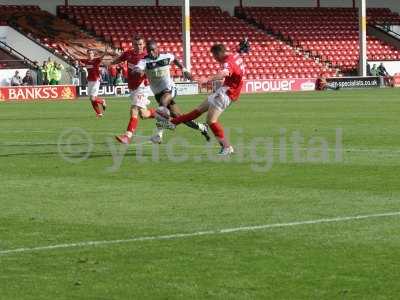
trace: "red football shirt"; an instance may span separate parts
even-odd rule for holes
[[[86,68],[88,72],[87,80],[90,81],[96,81],[100,80],[100,65],[102,61],[102,58],[98,57],[99,58],[94,58],[93,60],[85,59],[81,60],[81,62]]]
[[[223,86],[228,87],[227,94],[232,101],[236,101],[240,96],[243,84],[243,77],[245,69],[243,61],[239,54],[232,54],[226,56],[224,60],[223,67],[223,71],[229,76],[226,76],[224,81]]]
[[[121,62],[122,61],[127,61],[128,70],[127,75],[128,82],[128,86],[130,90],[136,90],[142,83],[146,78],[145,74],[143,76],[138,73],[132,71],[136,68],[136,66],[140,60],[144,58],[147,54],[145,52],[141,53],[138,53],[133,50],[128,50],[123,53],[120,57]],[[144,83],[147,85],[147,82]]]

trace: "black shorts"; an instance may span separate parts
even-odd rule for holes
[[[159,105],[161,104],[161,98],[166,94],[171,94],[172,98],[170,105],[173,105],[177,103],[173,100],[175,99],[177,95],[177,91],[175,87],[171,88],[173,89],[168,89],[164,90],[161,92],[155,95],[155,98]]]

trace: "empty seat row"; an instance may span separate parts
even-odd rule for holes
[[[236,8],[236,13],[243,18],[256,23],[262,28],[269,30],[275,34],[281,36],[296,46],[310,52],[313,56],[318,57],[324,61],[331,63],[333,67],[338,67],[344,72],[352,72],[357,68],[359,59],[358,52],[359,47],[358,20],[357,10],[349,8],[282,8],[246,7],[244,8]],[[380,40],[373,36],[368,35],[367,44],[369,60],[400,60],[400,54],[398,49]],[[398,15],[386,9],[371,9],[367,11],[370,20],[384,20],[388,22],[394,18],[400,18]]]

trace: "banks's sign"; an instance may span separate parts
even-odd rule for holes
[[[0,101],[22,101],[45,100],[57,100],[76,99],[76,87],[71,85],[61,85],[59,86],[24,86],[0,87]]]

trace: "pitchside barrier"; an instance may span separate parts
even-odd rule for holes
[[[255,93],[278,92],[283,92],[306,91],[314,91],[316,87],[317,78],[311,79],[277,79],[255,80],[245,80],[242,90],[242,93]]]
[[[47,86],[28,86],[6,87],[0,87],[0,102],[44,100],[72,100],[78,97],[88,97],[88,92],[87,87],[82,87],[71,85]],[[280,92],[311,91],[315,90],[317,79],[313,78],[311,79],[282,79],[260,80],[245,80],[242,91],[242,93],[257,93]],[[334,89],[338,87],[341,89],[367,88],[377,88],[381,87],[382,81],[380,77],[339,77],[337,78],[327,78],[327,84]],[[102,86],[99,92],[99,96],[125,96],[129,95],[129,90],[127,84],[118,86]],[[187,82],[185,83],[176,83],[178,95],[194,95],[199,94],[199,84],[196,82]],[[396,87],[400,87],[400,74],[397,74],[390,78],[390,85]],[[222,83],[213,81],[212,87],[215,91]]]
[[[278,92],[312,91],[316,89],[317,78],[313,78],[311,79],[281,79],[259,80],[246,80],[243,86],[242,93],[255,93]],[[382,77],[335,77],[326,79],[329,88],[336,89],[372,88],[378,88],[382,86],[384,81]],[[400,86],[400,74],[393,77],[394,86]]]
[[[378,88],[382,86],[382,82],[380,77],[338,77],[336,78],[331,78],[327,79],[327,84],[330,88],[337,89],[335,88],[344,89],[367,88]]]
[[[122,95],[120,96],[129,95],[130,92],[127,84],[122,85],[114,86],[109,86],[105,85],[100,87],[99,92],[99,96],[115,96]],[[194,95],[199,94],[199,86],[197,82],[187,82],[183,83],[176,83],[176,86],[178,95]],[[88,97],[88,88],[85,86],[78,86],[77,89],[77,97]],[[151,93],[150,91],[150,96],[155,96]]]
[[[20,86],[0,87],[0,101],[4,101],[8,102],[13,101],[23,101],[46,100],[69,100],[76,99],[76,87],[72,85],[64,85],[52,86],[46,85],[44,86]]]

